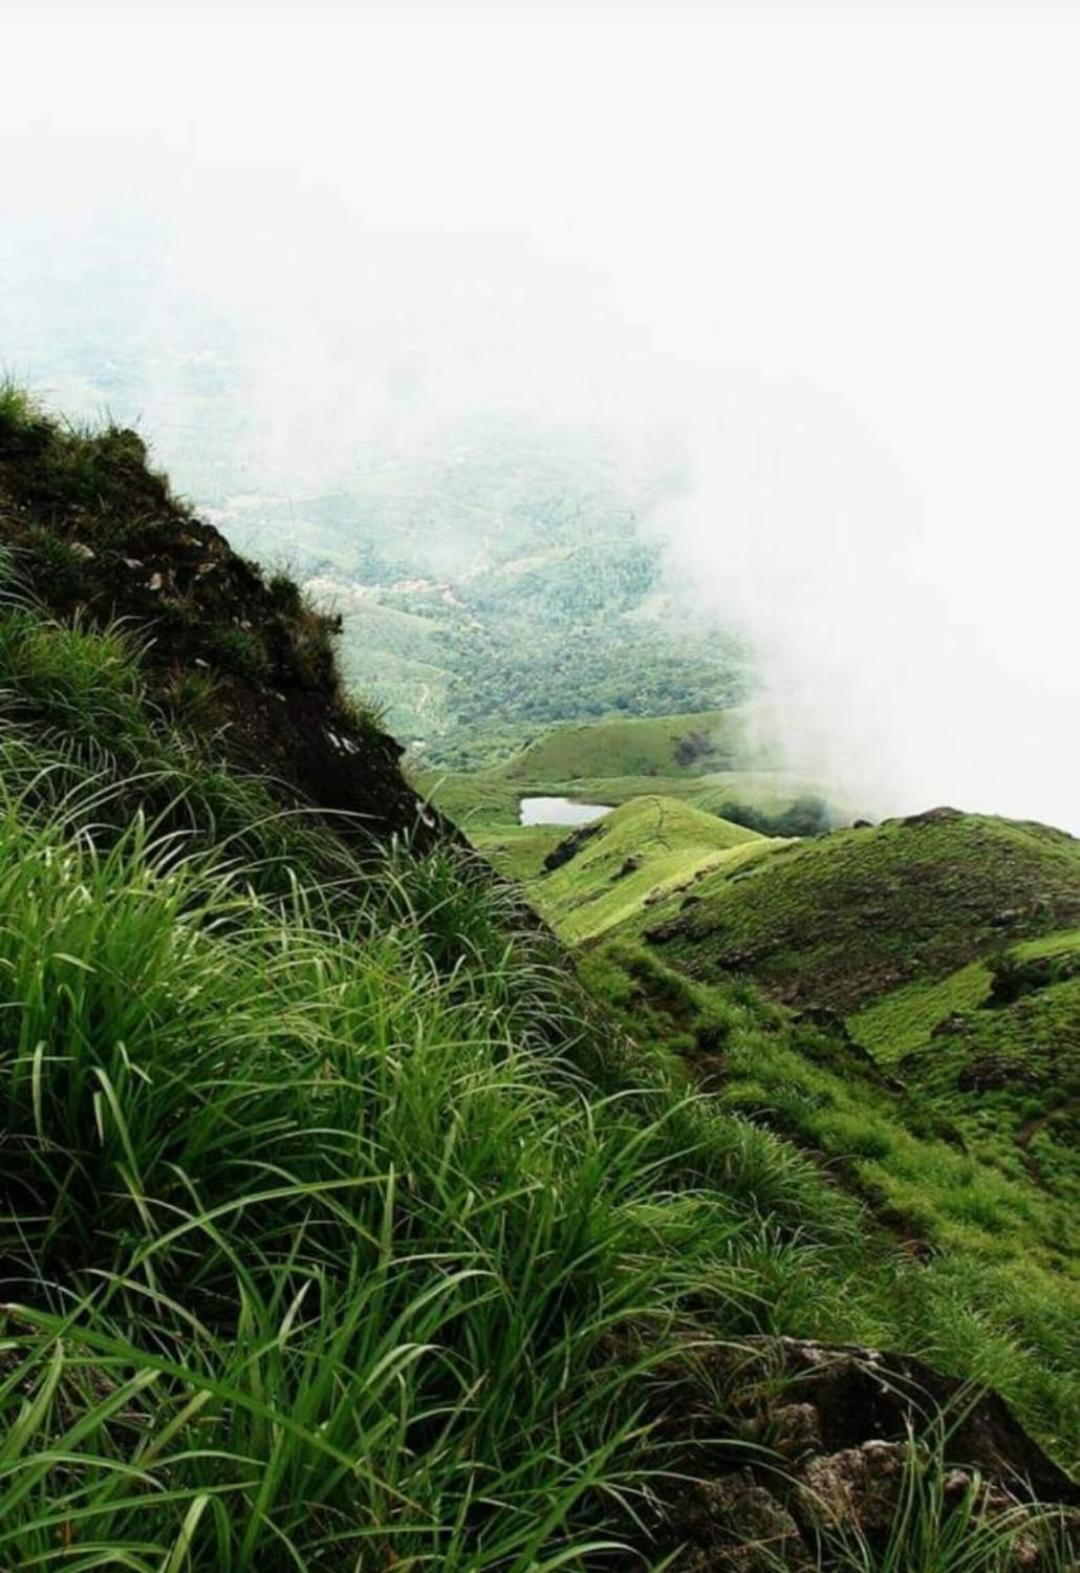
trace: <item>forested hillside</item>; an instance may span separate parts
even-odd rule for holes
[[[342,661],[347,678],[385,703],[388,723],[422,764],[461,769],[497,760],[552,723],[613,715],[650,716],[729,705],[749,692],[749,654],[727,629],[679,618],[670,604],[658,544],[646,528],[650,511],[677,476],[626,474],[603,446],[496,424],[462,432],[441,451],[412,460],[403,475],[374,463],[352,494],[319,502],[314,525],[289,532],[290,552],[317,595],[338,607],[343,615]],[[274,540],[274,510],[260,509],[260,539]]]

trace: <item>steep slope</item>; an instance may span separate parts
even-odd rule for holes
[[[869,1003],[848,1021],[853,1036],[907,1083],[918,1087],[924,1100],[957,1127],[972,1146],[995,1153],[995,1161],[1007,1172],[1030,1179],[1068,1209],[1080,1205],[1080,932],[1070,930],[1007,945],[940,980],[908,984]],[[1060,1230],[1065,1239],[1071,1226],[1063,1212]]]
[[[166,480],[147,467],[145,446],[134,432],[109,428],[97,433],[72,430],[44,417],[16,389],[0,389],[0,538],[21,586],[60,617],[81,616],[100,627],[122,618],[138,628],[156,698],[182,722],[196,710],[202,731],[220,730],[224,753],[236,763],[273,774],[296,787],[301,801],[350,818],[358,838],[428,832],[421,808],[397,767],[401,749],[347,699],[337,675],[332,646],[337,623],[305,602],[296,586],[282,573],[269,578],[231,550],[221,535],[172,496]]]
[[[877,1248],[867,1240],[855,1275],[841,1295],[862,1339],[890,1339],[927,1353],[939,1367],[1002,1391],[1066,1462],[1076,1461],[1080,1444],[1080,1383],[1076,1359],[1076,1329],[1080,1322],[1080,1279],[1075,1248],[1076,1191],[1075,1104],[1065,1102],[1076,1083],[1076,1058],[1065,1035],[1046,1051],[1062,1080],[1036,1086],[1020,1082],[1026,1107],[1016,1108],[1008,1091],[1018,1080],[977,1082],[974,1100],[958,1076],[967,1061],[930,1055],[929,1067],[914,1063],[886,1076],[828,1015],[794,1014],[763,1001],[746,982],[700,983],[665,965],[654,950],[632,940],[606,937],[579,957],[580,976],[644,1050],[676,1058],[719,1109],[747,1120],[811,1161],[837,1190],[857,1201],[881,1235]],[[770,1295],[781,1325],[791,1326],[795,1304],[816,1292],[810,1282],[777,1284]],[[833,1322],[828,1337],[842,1336]]]
[[[1080,1206],[1080,976],[1036,989],[1005,1007],[989,1005],[942,1018],[921,1045],[899,1059],[896,1073],[964,1131],[970,1144],[986,1147],[992,1144],[1015,1175],[1024,1172],[1069,1207]],[[1063,1218],[1062,1240],[1069,1229]]]

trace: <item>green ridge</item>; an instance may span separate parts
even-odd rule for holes
[[[1061,928],[1080,911],[1080,842],[1067,834],[1044,826],[944,811],[803,842],[759,867],[744,882],[703,884],[700,903],[657,929],[653,937],[673,957],[683,957],[700,977],[718,977],[734,970],[754,977],[777,996],[793,1002],[822,1004],[847,1013],[906,983],[942,979],[985,953],[1004,948],[1007,941]]]
[[[747,740],[747,709],[737,707],[726,710],[705,711],[642,719],[619,719],[556,727],[531,743],[505,765],[503,775],[508,781],[559,780],[629,776],[698,776],[714,771],[752,767],[757,752]]]
[[[751,831],[664,796],[646,796],[625,804],[600,821],[575,855],[557,869],[538,878],[529,888],[533,902],[561,936],[570,941],[591,938],[630,918],[677,889],[683,889],[718,865],[731,870],[768,853],[777,844]]]

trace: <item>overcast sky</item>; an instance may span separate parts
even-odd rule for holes
[[[199,292],[254,343],[251,395],[280,436],[280,464],[333,474],[360,430],[393,433],[403,386],[435,426],[454,411],[515,408],[545,423],[607,426],[631,453],[655,431],[673,434],[693,458],[694,490],[652,525],[667,545],[669,573],[685,592],[751,626],[801,765],[836,768],[888,810],[948,801],[1080,826],[1080,464],[1080,216],[1080,19],[1076,5],[1018,4],[514,4],[51,6],[3,5],[0,210],[7,253],[42,219],[70,255],[130,214],[149,217],[168,241],[173,290]]]

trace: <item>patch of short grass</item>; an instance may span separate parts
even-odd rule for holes
[[[893,1062],[926,1041],[937,1024],[951,1014],[975,1009],[986,1001],[992,978],[988,966],[980,959],[940,979],[912,982],[863,1007],[848,1018],[848,1027],[854,1037],[883,1064]]]

